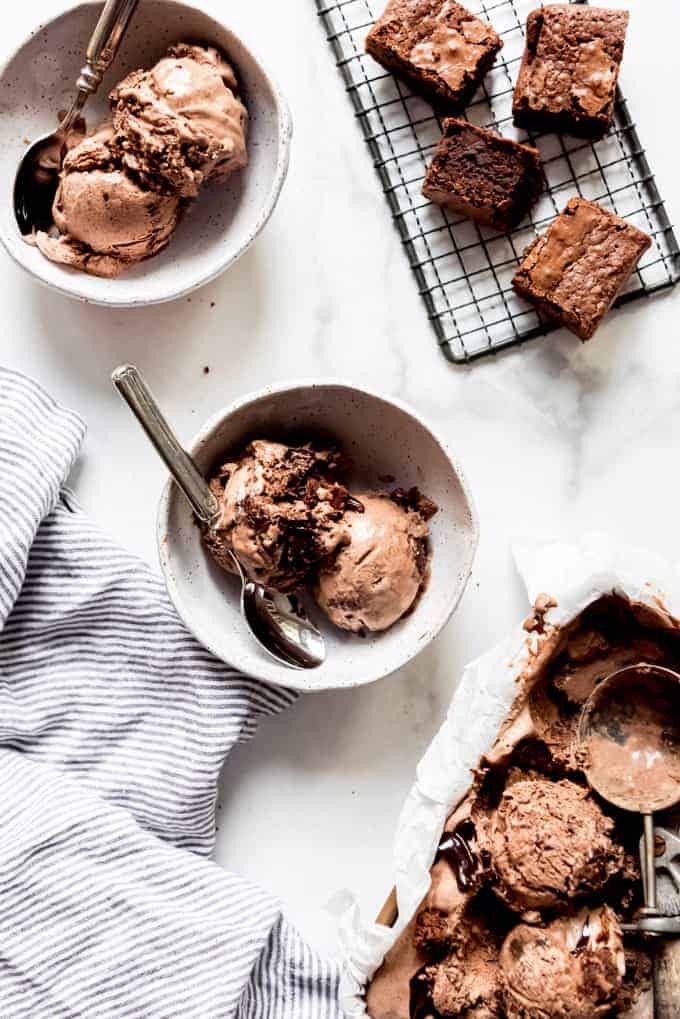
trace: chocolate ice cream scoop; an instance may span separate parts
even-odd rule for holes
[[[116,159],[111,147],[113,131],[110,125],[105,125],[93,135],[85,139],[68,153],[64,160],[60,181],[53,208],[53,219],[60,234],[37,232],[36,243],[43,254],[50,259],[101,277],[114,278],[134,264],[159,252],[169,241],[178,221],[182,207],[179,197],[172,194],[160,194],[143,187]]]
[[[429,1001],[434,1005],[436,1013],[426,1007],[423,1011],[423,1016],[462,1017],[466,1019],[503,1019],[504,1014],[501,1008],[496,966],[497,958],[489,945],[478,941],[463,958],[452,956],[432,969],[432,982]]]
[[[572,917],[559,919],[542,928],[521,923],[507,935],[500,954],[502,993],[506,1019],[599,1019],[612,1015],[625,973],[625,961],[620,928],[615,914],[607,905],[591,911],[584,910]]]
[[[622,866],[624,852],[610,839],[614,824],[603,812],[588,789],[567,780],[554,781],[528,778],[513,783],[505,791],[490,826],[489,845],[494,876],[493,890],[515,911],[562,907],[574,898],[599,891]]]
[[[347,538],[344,515],[350,497],[348,491],[337,479],[338,456],[335,450],[316,450],[309,446],[291,446],[260,438],[251,442],[240,458],[224,464],[212,482],[212,489],[218,500],[219,512],[215,527],[205,532],[204,540],[212,555],[223,568],[233,571],[232,551],[252,579],[281,591],[295,590],[309,583],[311,572],[326,558],[332,555]]]
[[[622,809],[648,814],[671,807],[680,801],[680,674],[660,666],[643,663],[615,671],[597,687],[585,705],[578,734],[587,756],[586,774],[589,781],[603,797]]]
[[[466,1019],[503,1019],[498,962],[502,936],[490,926],[482,911],[468,905],[459,918],[457,936],[449,954],[439,962],[424,971],[430,986],[430,1000],[436,1011],[434,1015],[462,1017]]]
[[[195,197],[203,185],[211,181],[224,178],[247,165],[246,138],[247,112],[239,97],[237,81],[232,68],[215,48],[180,43],[170,48],[167,55],[149,70],[135,70],[119,83],[111,94],[113,121],[123,164],[149,186],[166,188],[185,198]]]
[[[427,539],[429,531],[426,518],[415,509],[400,504],[388,495],[368,493],[356,496],[362,510],[349,513],[347,517],[348,542],[320,572],[316,594],[318,603],[334,624],[343,629],[355,632],[384,630],[391,626],[412,607],[424,583],[428,562]]]

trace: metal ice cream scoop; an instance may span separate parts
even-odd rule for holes
[[[241,581],[241,611],[255,640],[276,661],[291,668],[306,669],[319,667],[325,659],[326,651],[323,637],[306,615],[303,607],[297,599],[265,587],[249,579],[241,563],[231,550],[227,550]],[[112,373],[113,384],[137,418],[201,523],[213,529],[220,512],[218,501],[194,461],[180,444],[161,412],[153,396],[137,368],[131,365],[123,365]]]
[[[680,935],[679,918],[661,914],[657,900],[657,858],[653,814],[658,811],[667,810],[680,802],[680,674],[663,667],[641,663],[613,672],[597,686],[585,704],[580,721],[578,739],[585,756],[584,770],[589,783],[604,799],[621,809],[643,814],[643,873],[644,903],[637,923],[622,925],[625,931],[661,935]],[[658,1019],[669,1019],[680,1016],[680,939],[662,948],[655,961],[655,1014]]]
[[[71,107],[61,121],[56,131],[33,142],[24,155],[19,165],[14,184],[14,207],[16,219],[22,234],[29,235],[34,229],[47,230],[53,222],[52,208],[58,185],[60,171],[69,135],[77,121],[89,96],[97,91],[103,77],[114,59],[138,0],[107,0],[88,44],[85,63],[76,82],[77,94]]]

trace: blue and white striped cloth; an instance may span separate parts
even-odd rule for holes
[[[0,368],[0,1019],[223,1019],[341,1019],[336,965],[319,960],[282,916],[274,897],[212,863],[218,773],[232,745],[253,735],[259,717],[285,709],[294,697],[229,670],[197,645],[178,620],[157,575],[114,545],[86,518],[64,484],[84,436],[84,423],[25,377]]]

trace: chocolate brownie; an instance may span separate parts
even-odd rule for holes
[[[629,15],[627,11],[557,3],[531,12],[527,20],[526,46],[513,98],[513,112],[515,125],[531,130],[555,130],[588,137],[601,137],[612,124],[617,82],[622,59]]]
[[[453,0],[390,0],[384,12],[366,37],[366,49],[380,64],[404,78],[413,89],[445,104],[447,108],[461,109],[472,96],[486,73],[491,67],[503,43],[493,28]]]
[[[561,215],[556,218],[546,232],[528,247],[512,282],[516,291],[536,305],[540,311],[569,329],[583,340],[591,338],[644,252],[650,247],[651,239],[644,232],[593,202],[580,198],[572,198]]]
[[[462,120],[450,118],[444,122],[444,132],[427,172],[422,193],[436,204],[448,207],[472,219],[506,233],[516,226],[539,196],[544,182],[538,151]]]

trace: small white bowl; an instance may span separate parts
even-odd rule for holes
[[[249,633],[239,611],[239,587],[236,579],[219,568],[204,550],[191,510],[174,483],[169,482],[161,499],[158,520],[159,556],[170,596],[189,630],[217,657],[248,674],[281,685],[307,691],[363,685],[379,679],[401,667],[431,642],[453,613],[468,582],[478,541],[476,512],[460,468],[444,442],[413,411],[398,401],[337,381],[304,380],[273,387],[240,399],[208,420],[189,448],[206,477],[226,459],[229,452],[238,452],[248,440],[258,437],[326,437],[336,440],[354,463],[349,485],[355,491],[389,488],[380,477],[393,476],[397,487],[417,486],[440,507],[430,523],[432,558],[430,582],[412,612],[386,631],[363,638],[336,629],[310,600],[309,609],[327,641],[327,661],[317,669],[298,671],[278,664],[262,652]]]
[[[235,68],[250,116],[248,146],[250,165],[223,184],[209,186],[188,211],[165,250],[114,280],[101,279],[51,262],[23,240],[14,217],[12,195],[16,170],[27,143],[57,127],[57,112],[69,107],[86,46],[103,4],[83,2],[36,29],[0,70],[0,238],[12,258],[41,282],[69,296],[97,304],[125,307],[159,303],[184,296],[216,277],[244,253],[270,218],[286,177],[292,129],[291,117],[282,94],[250,50],[227,28],[197,8],[174,0],[144,0],[137,8],[120,51],[96,95],[90,99],[85,110],[88,128],[95,127],[107,117],[109,89],[133,68],[151,66],[175,40],[193,40],[214,45],[224,52]]]

